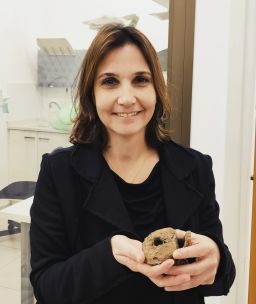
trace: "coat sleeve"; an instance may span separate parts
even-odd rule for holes
[[[216,200],[215,193],[215,181],[212,169],[212,161],[209,155],[205,156],[207,172],[204,176],[209,181],[207,190],[204,201],[201,207],[199,219],[199,225],[200,229],[199,233],[205,235],[209,237],[215,241],[219,248],[221,257],[220,262],[215,279],[214,283],[211,285],[202,285],[198,288],[200,293],[204,296],[210,296],[227,295],[232,284],[235,278],[236,271],[234,263],[230,252],[228,248],[225,244],[223,238],[222,224],[219,218],[219,206]]]
[[[132,275],[131,271],[117,262],[113,256],[110,241],[110,237],[103,240],[89,248],[85,249],[73,255],[68,243],[62,213],[61,206],[56,193],[49,160],[49,156],[45,155],[42,162],[33,202],[31,209],[31,226],[30,231],[31,253],[31,270],[30,279],[34,289],[34,293],[37,299],[40,304],[55,304],[59,303],[66,304],[89,303],[97,297],[100,297]]]

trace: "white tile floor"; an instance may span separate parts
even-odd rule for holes
[[[0,303],[7,304],[20,304],[20,287],[21,283],[20,278],[20,264],[21,266],[20,258],[21,254],[20,253],[20,234],[15,234],[17,235],[13,235],[2,237],[0,237]],[[5,229],[8,224],[1,220],[0,225],[0,229]]]

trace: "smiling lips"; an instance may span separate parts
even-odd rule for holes
[[[128,118],[129,117],[135,116],[142,111],[133,111],[135,112],[131,112],[127,113],[125,112],[121,112],[113,113],[116,115],[120,117]]]

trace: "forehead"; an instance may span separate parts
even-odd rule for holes
[[[109,72],[113,72],[126,69],[133,70],[142,70],[150,72],[149,66],[148,65],[142,52],[139,47],[134,44],[125,44],[124,46],[116,48],[108,52],[104,58],[100,62],[97,69],[97,74],[102,73]]]

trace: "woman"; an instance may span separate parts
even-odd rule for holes
[[[227,294],[235,276],[235,267],[230,253],[223,240],[221,223],[219,219],[219,207],[215,199],[211,158],[196,151],[176,144],[170,139],[170,132],[164,127],[170,113],[165,84],[155,50],[145,36],[135,28],[118,25],[107,25],[101,29],[89,48],[82,64],[76,98],[79,102],[79,109],[71,136],[72,147],[58,150],[44,156],[42,162],[31,212],[31,280],[36,298],[40,304],[117,303],[154,303],[165,304],[204,303],[204,296]],[[170,259],[157,266],[146,265],[141,242],[151,231],[168,226],[175,228],[179,237],[183,237],[186,230],[192,230],[192,246],[175,251],[174,259],[196,258],[194,263],[174,267],[174,261]]]

